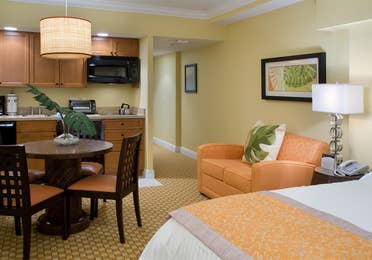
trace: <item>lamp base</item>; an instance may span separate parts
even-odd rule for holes
[[[335,162],[336,166],[342,162],[343,160],[342,152],[343,148],[342,139],[343,132],[342,129],[343,115],[341,114],[336,113],[334,114],[330,114],[330,118],[329,120],[331,127],[329,133],[330,137],[330,141],[329,146],[331,154],[334,155]]]

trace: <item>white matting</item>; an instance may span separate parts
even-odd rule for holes
[[[139,178],[139,188],[147,187],[162,186],[162,184],[160,182],[153,178]]]

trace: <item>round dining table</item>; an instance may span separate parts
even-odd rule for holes
[[[53,186],[65,189],[73,183],[82,178],[81,167],[81,162],[82,158],[94,157],[112,151],[113,143],[100,140],[80,139],[77,144],[69,145],[59,145],[50,140],[29,142],[25,143],[26,154],[28,158],[41,159],[45,159],[45,176],[47,184]],[[62,233],[63,221],[63,204],[55,204],[52,208],[48,208],[45,213],[38,218],[37,228],[40,232],[49,235],[57,235]],[[86,229],[89,225],[89,217],[87,213],[82,210],[82,201],[81,197],[71,197],[70,202],[70,222],[71,224],[70,233],[76,233]]]

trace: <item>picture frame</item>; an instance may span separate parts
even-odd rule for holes
[[[261,62],[261,83],[262,93],[261,98],[265,100],[278,100],[301,101],[312,102],[312,84],[326,83],[326,52],[320,52],[316,53],[262,59]]]
[[[188,93],[197,93],[197,64],[187,64],[186,66],[185,64],[185,69],[184,73],[185,79],[185,92]]]

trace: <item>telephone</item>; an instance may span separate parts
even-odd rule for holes
[[[336,168],[335,173],[336,175],[343,176],[347,176],[364,174],[368,172],[369,168],[369,166],[358,162],[355,160],[349,160],[342,163]]]

